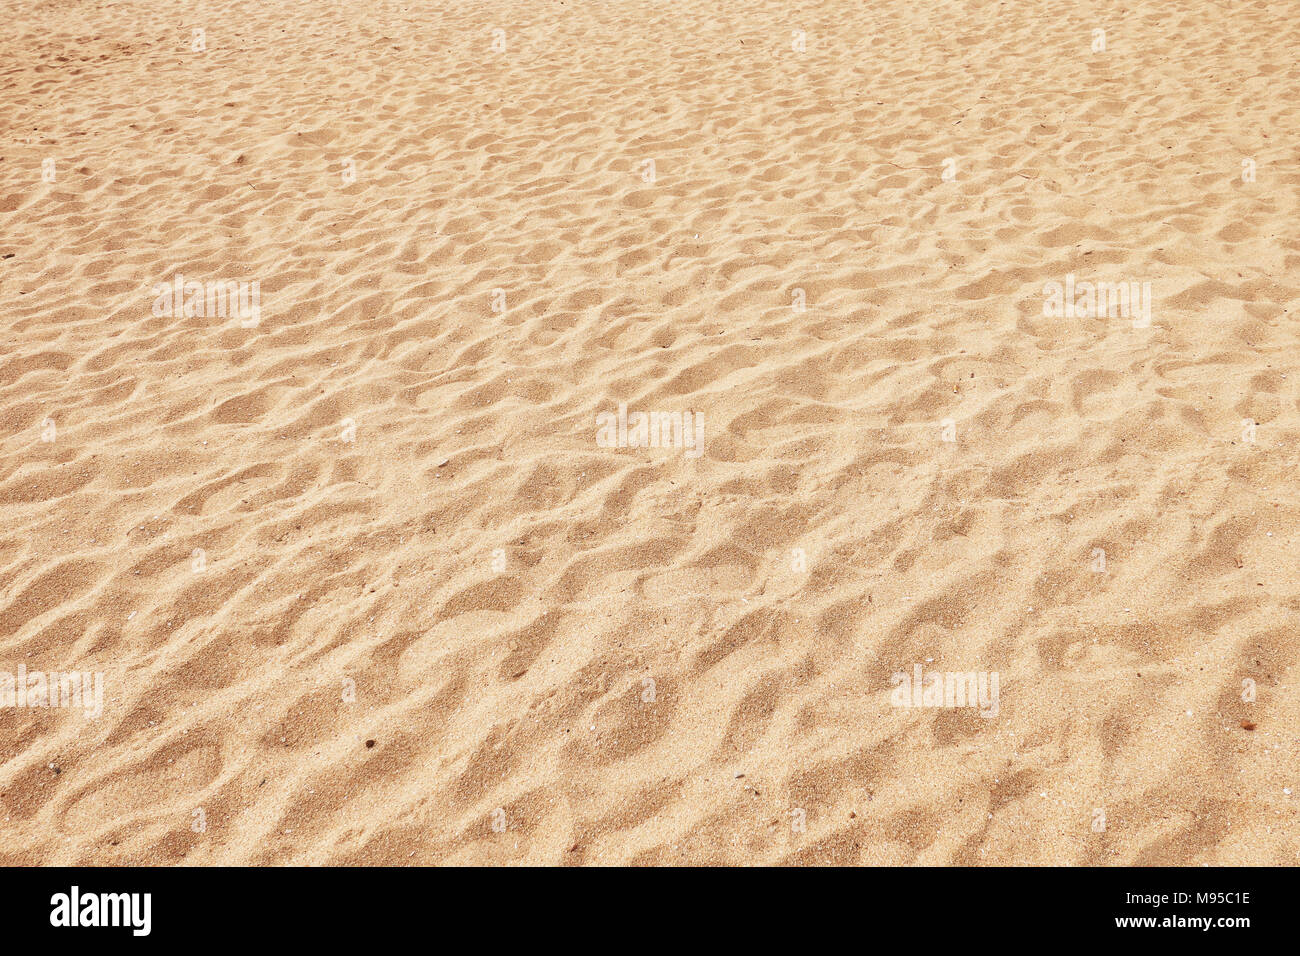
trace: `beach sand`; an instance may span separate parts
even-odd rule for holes
[[[0,65],[0,671],[101,675],[101,712],[14,695],[0,710],[0,862],[11,864],[1296,864],[1300,721],[1300,454],[1299,21],[1285,4],[1199,0],[663,4],[638,0],[434,2],[4,0]],[[996,703],[918,707],[897,681],[917,668],[999,681]],[[634,441],[638,412],[690,414],[699,443],[631,448],[597,429],[623,406]],[[219,314],[166,301],[180,282],[244,284],[248,309]],[[1115,315],[1075,307],[1084,283],[1121,283],[1139,293]],[[1075,294],[1054,313],[1052,283]]]

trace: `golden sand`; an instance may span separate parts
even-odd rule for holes
[[[1297,857],[1300,469],[1299,21],[1289,4],[1200,0],[899,0],[669,4],[638,0],[5,2],[0,65],[0,670],[102,674],[102,713],[15,704],[0,708],[0,863],[434,863],[1295,864]],[[997,708],[902,706],[895,681],[915,669],[998,676]],[[1046,287],[1149,282],[1150,314],[1048,314]],[[199,283],[257,283],[260,312],[216,315],[158,301],[178,276]],[[699,449],[629,447],[619,408],[702,421]],[[615,415],[611,441],[597,441],[599,415]]]

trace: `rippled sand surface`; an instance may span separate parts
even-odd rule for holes
[[[1300,457],[1299,21],[1288,4],[1199,0],[668,4],[626,0],[1,2],[0,86],[0,671],[100,674],[102,708],[0,706],[0,801],[5,863],[732,863],[1110,864],[1297,863]],[[895,678],[916,668],[998,677],[998,700],[989,707],[901,707]],[[1149,314],[1048,314],[1046,287],[1149,282]],[[597,429],[622,407],[698,421],[694,447],[622,447]],[[182,283],[248,283],[250,311],[223,315],[160,303],[179,275]]]

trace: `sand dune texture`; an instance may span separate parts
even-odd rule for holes
[[[1200,0],[900,0],[671,4],[629,0],[4,2],[0,49],[0,671],[102,674],[102,714],[13,694],[0,712],[0,863],[434,863],[1293,864],[1297,861],[1300,477],[1300,104],[1300,23],[1289,4]],[[894,675],[923,670],[999,675],[997,708],[901,706]],[[1050,284],[1150,283],[1150,314],[1049,314]],[[656,449],[600,440],[597,418],[623,405],[635,440],[637,412],[688,413],[701,441]],[[174,280],[249,283],[244,311],[162,303]]]

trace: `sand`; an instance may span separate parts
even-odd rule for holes
[[[665,4],[638,0],[5,2],[0,52],[0,671],[100,675],[102,712],[37,697],[0,706],[0,862],[11,864],[1293,864],[1297,861],[1300,470],[1299,20],[1285,3],[1194,0]],[[919,706],[899,679],[916,669],[999,681],[995,706]],[[1065,283],[1136,282],[1132,315],[1050,305]],[[176,281],[245,283],[248,309],[217,314],[164,301]],[[634,447],[640,411],[702,423],[679,447]]]

